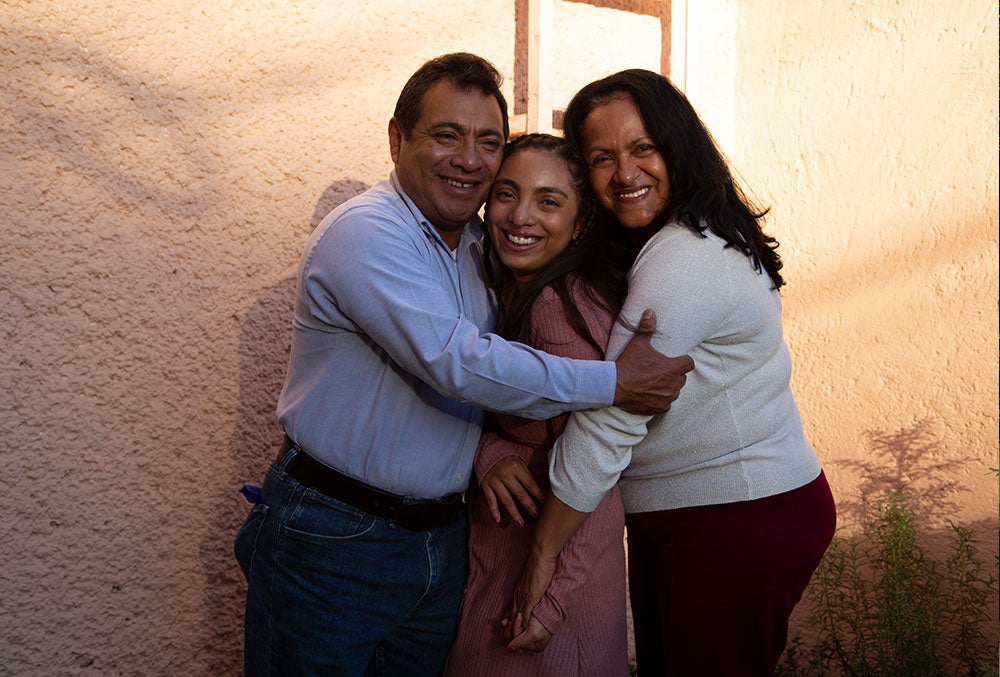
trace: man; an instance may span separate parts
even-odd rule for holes
[[[450,54],[427,62],[410,78],[401,93],[387,131],[395,172],[386,180],[334,210],[311,235],[299,268],[292,348],[286,382],[278,404],[278,420],[287,440],[264,482],[262,497],[238,535],[235,550],[248,581],[245,639],[246,674],[433,675],[440,672],[453,637],[466,569],[466,526],[460,497],[469,479],[484,407],[541,419],[568,410],[618,405],[644,413],[667,409],[692,365],[688,358],[666,359],[648,347],[648,337],[634,341],[617,364],[560,359],[490,335],[496,309],[482,282],[479,211],[500,164],[508,131],[507,110],[496,68],[473,54]]]

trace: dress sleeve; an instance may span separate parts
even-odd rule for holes
[[[480,439],[474,462],[474,469],[477,480],[481,483],[486,474],[492,469],[495,464],[503,458],[509,456],[519,456],[527,465],[533,455],[534,449],[531,445],[503,436],[495,427],[488,426],[484,431]]]

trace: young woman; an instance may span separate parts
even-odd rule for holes
[[[529,646],[535,640],[531,625],[519,636],[558,561],[563,544],[610,488],[620,486],[628,531],[629,577],[639,675],[767,675],[773,672],[786,643],[788,618],[832,538],[836,517],[833,499],[816,454],[806,438],[790,388],[791,362],[782,334],[780,288],[784,283],[776,241],[762,232],[763,211],[755,209],[736,184],[721,153],[689,102],[666,78],[648,71],[628,70],[589,84],[572,99],[565,116],[565,133],[587,161],[590,184],[604,212],[612,216],[630,239],[635,257],[620,323],[609,340],[608,356],[614,356],[645,307],[656,311],[658,327],[652,346],[667,354],[690,354],[696,366],[670,411],[657,417],[634,416],[615,408],[574,414],[551,454],[551,492],[536,530],[531,555],[511,609],[511,647]]]
[[[549,588],[532,615],[532,648],[543,653],[510,653],[500,625],[532,541],[533,515],[547,491],[548,451],[566,423],[567,415],[541,422],[500,414],[490,416],[477,453],[475,468],[479,482],[467,494],[470,522],[470,572],[463,599],[458,632],[445,674],[481,677],[603,675],[627,675],[623,512],[619,493],[614,487],[599,500],[590,518],[565,547]],[[499,334],[556,354],[584,359],[601,359],[624,292],[624,276],[608,257],[611,248],[597,220],[583,162],[563,139],[531,133],[509,143],[489,197],[486,211],[488,276],[500,301]],[[508,497],[519,493],[526,514],[522,514]]]

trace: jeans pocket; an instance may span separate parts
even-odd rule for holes
[[[289,519],[282,524],[281,531],[293,539],[317,544],[321,544],[355,538],[364,535],[372,529],[376,518],[354,507],[310,489],[305,491]]]
[[[250,512],[237,534],[234,545],[234,554],[245,578],[249,581],[253,558],[257,549],[258,538],[269,509],[265,503],[257,503]]]

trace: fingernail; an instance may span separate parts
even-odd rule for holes
[[[494,519],[495,523],[499,524],[501,520],[502,519],[498,516],[495,516]]]
[[[524,525],[524,524],[523,520],[518,519],[517,523],[519,527],[523,527]]]
[[[509,653],[513,653],[514,651],[515,650],[511,647],[507,647],[507,652]]]

